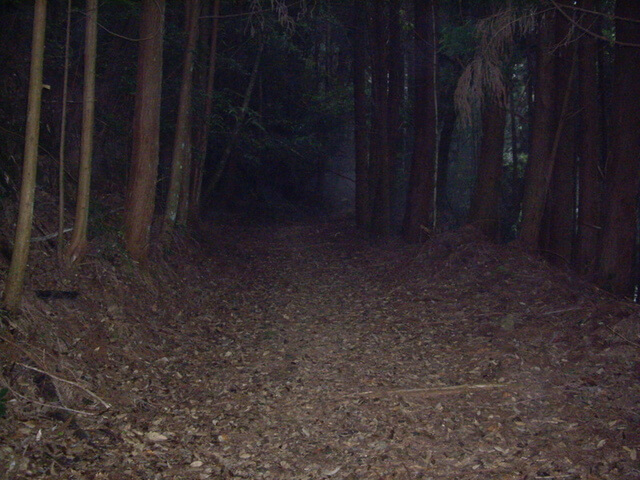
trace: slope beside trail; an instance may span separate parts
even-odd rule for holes
[[[218,227],[197,246],[176,240],[171,250],[158,254],[156,265],[146,273],[104,261],[104,252],[89,260],[78,280],[82,293],[77,300],[44,301],[27,294],[31,318],[48,326],[40,337],[4,338],[3,379],[13,391],[6,418],[0,421],[0,479],[38,478],[63,479],[640,479],[640,388],[639,307],[615,299],[511,247],[489,245],[469,229],[443,234],[420,246],[407,246],[398,241],[376,246],[359,237],[346,222],[255,227]],[[69,414],[71,408],[96,415]]]

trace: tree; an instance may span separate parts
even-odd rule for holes
[[[578,42],[574,39],[573,26],[565,15],[560,12],[556,14],[555,28],[557,41],[562,43],[554,51],[555,72],[554,87],[556,99],[554,103],[557,109],[555,113],[555,136],[553,150],[553,169],[542,222],[542,234],[540,238],[540,247],[552,263],[570,265],[575,238],[576,184],[576,123],[574,119],[578,118],[577,101],[575,94]],[[574,2],[567,0],[562,0],[557,3],[559,9]]]
[[[432,229],[435,221],[435,181],[437,158],[437,138],[436,133],[437,123],[436,84],[437,63],[436,48],[436,22],[437,0],[415,0],[415,95],[414,118],[414,150],[412,159],[403,229],[404,238],[411,242],[417,242],[424,238],[423,229]]]
[[[67,115],[68,91],[69,62],[71,22],[71,0],[68,0],[67,7],[64,65],[63,84],[62,103],[60,135],[59,158],[58,181],[58,237],[57,248],[58,260],[61,267],[64,265],[64,228],[65,206],[65,184],[64,180],[65,166],[66,133]]]
[[[34,15],[28,100],[22,179],[18,217],[13,252],[3,294],[3,306],[10,311],[15,311],[19,309],[29,251],[35,194],[37,161],[38,155],[40,114],[41,105],[46,15],[47,4],[46,0],[35,0]]]
[[[475,226],[491,239],[498,240],[500,235],[500,212],[503,163],[504,138],[506,123],[506,108],[499,99],[494,97],[486,101],[482,114],[482,137],[479,155],[476,183],[469,216],[469,222]]]
[[[124,217],[125,228],[124,235],[125,248],[135,261],[145,262],[148,255],[150,232],[154,209],[158,159],[162,70],[162,52],[165,0],[143,0],[140,33],[140,43],[138,60],[137,87],[134,111],[133,134],[133,148],[129,179],[127,186]]]
[[[369,155],[366,132],[367,128],[367,105],[366,82],[367,57],[366,38],[366,11],[362,6],[362,1],[354,0],[353,5],[353,26],[352,31],[353,65],[354,119],[355,172],[356,176],[355,185],[355,200],[356,222],[358,228],[369,229],[371,213],[368,198],[368,181]]]
[[[575,266],[579,273],[590,275],[595,274],[597,263],[597,253],[602,221],[601,217],[603,185],[601,172],[602,158],[602,140],[601,109],[598,81],[598,49],[597,40],[594,35],[583,35],[580,40],[579,51],[579,99],[581,110],[579,139],[579,164],[578,168],[579,182],[579,201]],[[597,25],[598,16],[585,14],[581,20],[582,27],[592,32]],[[594,12],[595,0],[582,0],[581,7]]]
[[[640,161],[638,155],[640,151],[640,106],[637,101],[640,96],[640,29],[637,24],[640,20],[640,3],[635,0],[618,0],[615,9],[616,38],[614,68],[613,103],[611,117],[611,141],[606,176],[606,197],[605,216],[599,270],[600,284],[617,294],[632,295],[634,286],[633,270],[638,214],[638,200],[640,181]]]
[[[67,252],[67,257],[71,263],[76,262],[83,255],[87,245],[88,215],[89,211],[91,172],[93,148],[95,101],[95,77],[97,42],[97,27],[98,5],[97,0],[87,0],[86,7],[86,28],[85,37],[83,107],[80,163],[75,220],[72,236]]]
[[[184,181],[190,177],[182,171],[188,167],[187,162],[191,146],[189,130],[192,104],[193,68],[198,35],[198,29],[200,9],[200,0],[189,0],[186,4],[185,29],[188,34],[188,38],[184,56],[182,78],[173,151],[171,175],[163,226],[163,234],[169,234],[173,229],[176,223],[182,188]]]
[[[207,71],[204,116],[195,137],[195,157],[192,164],[190,185],[189,192],[189,218],[192,225],[197,225],[199,220],[204,164],[207,151],[210,126],[213,102],[213,91],[216,68],[217,46],[220,3],[220,0],[214,0],[210,33],[210,40],[208,66]]]
[[[529,159],[525,179],[525,187],[522,210],[522,219],[519,237],[520,241],[528,248],[532,250],[538,250],[539,244],[540,228],[553,167],[554,154],[552,153],[555,134],[555,64],[551,51],[555,41],[553,17],[550,13],[545,13],[541,18],[537,37],[538,41],[536,48],[535,102],[533,112]]]
[[[391,170],[390,166],[389,121],[389,68],[388,60],[389,50],[388,37],[389,15],[383,0],[374,0],[370,17],[370,27],[372,58],[371,93],[372,101],[372,108],[370,138],[370,158],[368,176],[368,182],[371,216],[370,232],[374,235],[384,237],[390,233],[391,219],[391,201],[390,180]],[[394,8],[393,4],[388,7]]]

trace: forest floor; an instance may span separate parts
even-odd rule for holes
[[[0,419],[0,479],[452,479],[639,479],[640,471],[640,306],[615,298],[511,246],[492,246],[469,229],[440,234],[418,247],[395,241],[374,245],[355,232],[349,221],[215,227],[198,239],[176,236],[171,248],[154,253],[152,266],[144,273],[128,262],[116,243],[95,242],[85,261],[62,279],[55,269],[54,251],[35,250],[20,322],[6,320],[0,331],[0,387],[8,387],[5,417]],[[76,299],[40,299],[33,291],[60,287],[79,291]]]

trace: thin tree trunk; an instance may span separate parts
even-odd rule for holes
[[[615,7],[616,21],[616,41],[636,45],[632,47],[619,45],[615,46],[613,101],[611,120],[611,141],[609,157],[611,163],[607,166],[605,219],[602,242],[599,275],[601,285],[617,294],[628,295],[633,294],[634,282],[633,268],[636,252],[636,239],[638,215],[638,201],[640,181],[640,162],[637,157],[640,150],[640,107],[638,101],[640,97],[640,47],[640,29],[638,25],[640,18],[640,3],[636,0],[618,0]]]
[[[189,129],[192,104],[193,71],[195,52],[197,43],[200,8],[200,0],[189,0],[186,5],[185,28],[188,34],[188,38],[184,56],[181,88],[179,100],[177,121],[174,142],[172,160],[172,166],[163,227],[163,235],[165,236],[171,233],[176,223],[183,177],[183,168],[185,168],[185,158],[191,143],[189,137],[191,133]]]
[[[124,217],[125,226],[124,239],[126,249],[134,261],[143,263],[147,260],[151,226],[155,203],[159,142],[160,110],[162,75],[162,52],[165,0],[143,0],[140,34],[140,48],[138,60],[137,85],[133,127],[133,147],[131,167],[126,197]]]
[[[176,226],[186,226],[188,221],[189,206],[191,185],[191,174],[193,162],[192,136],[191,134],[192,130],[191,126],[192,116],[189,116],[187,130],[189,133],[186,137],[185,155],[183,161],[180,198],[176,220]]]
[[[92,165],[93,147],[95,100],[95,71],[96,65],[98,0],[86,0],[86,33],[85,38],[83,108],[79,178],[75,217],[73,232],[67,252],[67,257],[70,263],[74,263],[84,255],[87,245],[88,216],[89,212],[91,172]]]
[[[68,87],[69,65],[70,37],[71,25],[71,13],[72,1],[68,0],[67,7],[65,50],[62,100],[61,123],[61,130],[59,154],[58,196],[59,202],[58,230],[57,247],[58,261],[61,267],[64,265],[64,234],[65,200],[65,184],[64,180],[65,166],[66,133],[67,115]]]
[[[218,29],[219,21],[220,0],[215,0],[213,6],[209,55],[207,74],[207,78],[205,108],[204,118],[196,137],[195,154],[192,169],[190,186],[189,213],[189,219],[193,226],[199,223],[200,214],[201,194],[203,178],[204,164],[208,147],[208,141],[213,101],[213,92],[216,66]]]
[[[474,225],[492,240],[500,240],[500,208],[502,195],[502,183],[504,139],[507,109],[495,98],[489,100],[483,110],[482,119],[482,137],[479,155],[478,172],[468,222]]]
[[[388,104],[389,96],[389,88],[388,81],[389,75],[387,58],[388,52],[388,33],[386,28],[388,17],[383,0],[374,0],[371,29],[372,41],[372,93],[373,107],[370,143],[369,185],[371,210],[372,211],[370,233],[375,236],[386,237],[390,232],[390,178],[388,174],[390,159]]]
[[[438,144],[438,160],[436,186],[437,209],[441,213],[449,208],[448,196],[447,195],[448,181],[449,159],[457,115],[456,110],[453,105],[453,96],[454,88],[447,88],[441,98],[440,105],[447,105],[441,109],[440,120],[441,129]]]
[[[437,67],[436,58],[436,33],[435,29],[437,5],[437,0],[415,0],[415,89],[414,132],[415,138],[403,230],[404,238],[411,242],[418,242],[425,238],[425,230],[429,231],[434,227],[435,215],[435,178],[437,170],[437,119],[436,86],[435,82]]]
[[[249,83],[245,92],[243,103],[233,131],[220,159],[211,179],[208,184],[204,195],[206,199],[212,195],[216,188],[224,171],[229,158],[237,142],[242,127],[244,123],[244,119],[249,108],[249,105],[258,74],[258,70],[264,48],[264,39],[262,39],[255,59]]]
[[[370,225],[371,213],[368,200],[368,182],[369,154],[367,142],[367,111],[366,80],[367,57],[365,33],[366,25],[366,10],[362,5],[361,1],[355,0],[352,7],[354,12],[353,25],[353,50],[354,54],[353,65],[354,107],[354,133],[356,182],[355,189],[355,201],[356,223],[359,228],[368,229]]]
[[[3,305],[8,310],[14,312],[19,310],[25,274],[29,252],[35,194],[37,161],[38,155],[43,68],[47,0],[35,0],[28,100],[22,180],[17,224],[12,256],[3,294]]]
[[[593,36],[585,35],[580,40],[579,52],[580,80],[581,129],[580,133],[579,150],[580,161],[579,168],[579,200],[577,241],[575,259],[575,266],[579,273],[591,276],[595,273],[597,262],[597,252],[602,220],[601,216],[603,187],[600,169],[602,162],[602,141],[601,108],[598,81],[598,48],[597,41]],[[597,16],[588,15],[582,18],[583,26],[592,31],[597,24]],[[581,8],[594,11],[595,7],[595,0],[582,0]]]

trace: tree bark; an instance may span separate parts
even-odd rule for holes
[[[354,96],[354,135],[355,157],[355,173],[356,177],[355,190],[355,213],[357,226],[362,229],[368,229],[370,225],[371,213],[368,198],[368,183],[369,151],[367,141],[367,106],[366,83],[367,54],[366,45],[366,11],[359,0],[355,0],[353,4],[353,32],[352,36],[353,50],[353,74]]]
[[[162,75],[162,52],[165,0],[143,0],[140,34],[140,47],[138,61],[137,88],[134,112],[132,161],[126,195],[124,218],[125,225],[124,240],[126,249],[133,260],[142,263],[147,260],[155,200],[159,144],[160,110]]]
[[[189,129],[192,105],[193,66],[199,28],[200,0],[189,0],[186,4],[185,29],[188,35],[187,43],[184,55],[182,78],[179,101],[176,129],[173,149],[171,173],[163,226],[163,236],[170,234],[175,226],[177,217],[183,180],[183,169],[186,165],[185,158],[191,143],[189,138],[191,133]]]
[[[40,118],[42,91],[43,66],[47,0],[35,0],[28,100],[22,179],[18,217],[14,244],[10,266],[6,278],[3,299],[4,308],[10,311],[15,312],[19,310],[25,274],[29,252],[35,194],[37,162],[38,155]]]
[[[580,39],[579,52],[579,99],[582,112],[579,147],[579,199],[577,241],[574,265],[578,272],[590,276],[595,274],[597,263],[597,254],[602,222],[601,212],[603,187],[600,169],[602,162],[602,128],[601,119],[602,112],[598,82],[598,47],[596,37],[585,35]],[[582,19],[583,26],[592,31],[598,20],[596,15],[585,15]],[[595,0],[582,0],[581,7],[587,10],[595,11]]]
[[[195,155],[192,167],[189,198],[189,219],[192,225],[198,225],[200,216],[201,196],[204,166],[208,147],[208,140],[210,128],[210,121],[213,103],[213,92],[216,67],[218,30],[219,20],[220,0],[214,0],[213,6],[207,75],[204,118],[196,136]]]
[[[70,50],[71,15],[72,0],[68,0],[67,5],[64,66],[62,102],[59,155],[58,188],[58,228],[57,249],[58,261],[61,268],[64,266],[64,228],[65,206],[65,183],[64,181],[65,165],[66,132],[67,118],[68,94],[69,60]]]
[[[544,233],[541,237],[541,248],[550,261],[555,264],[570,265],[575,237],[576,185],[576,133],[575,120],[577,116],[577,100],[574,87],[577,68],[577,42],[572,40],[572,26],[563,15],[557,15],[555,23],[556,38],[571,42],[557,48],[554,55],[555,67],[555,82],[556,106],[559,106],[556,116],[557,120],[557,145],[554,149],[553,171],[543,218]],[[569,4],[568,0],[560,0],[559,4]]]
[[[390,178],[388,172],[390,164],[389,127],[389,102],[388,38],[388,25],[389,19],[384,0],[374,0],[371,19],[372,55],[372,114],[370,140],[369,188],[370,193],[371,223],[370,232],[373,236],[384,237],[389,236],[391,223]]]
[[[553,158],[552,154],[555,129],[555,97],[554,92],[555,64],[550,51],[554,43],[554,27],[553,17],[547,14],[542,20],[539,28],[536,61],[536,77],[530,152],[525,179],[525,187],[522,211],[522,220],[519,239],[529,250],[538,250],[541,223],[553,167]]]
[[[419,242],[426,236],[424,231],[434,228],[435,216],[435,182],[437,158],[437,127],[436,78],[437,65],[436,56],[436,35],[435,28],[436,20],[437,0],[415,0],[415,73],[414,146],[403,229],[404,238],[411,242]]]
[[[479,155],[477,177],[469,217],[469,223],[475,226],[493,240],[500,240],[500,207],[501,203],[504,141],[507,110],[497,99],[493,98],[487,100],[482,116],[482,137]]]
[[[97,43],[97,32],[98,0],[86,0],[86,32],[85,36],[83,109],[79,176],[74,226],[66,256],[69,262],[73,263],[81,259],[85,252],[87,245],[88,217],[89,213],[91,174],[92,165],[95,107],[95,78]]]
[[[635,0],[618,0],[615,7],[616,23],[616,41],[636,46],[624,46],[619,44],[615,46],[613,101],[611,117],[611,142],[609,156],[610,162],[607,166],[605,219],[600,260],[599,279],[602,286],[619,295],[632,295],[634,287],[633,268],[636,251],[637,214],[640,179],[640,161],[637,156],[640,151],[640,75],[640,30],[637,25],[640,20],[640,3]]]

